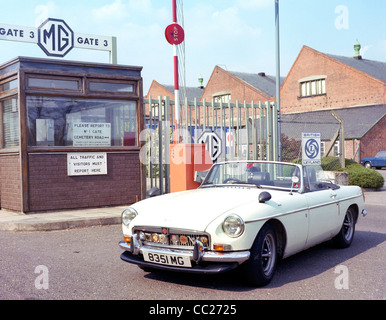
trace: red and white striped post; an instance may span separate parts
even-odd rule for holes
[[[179,89],[178,68],[178,59],[177,44],[173,44],[174,66],[174,84],[175,106],[175,129],[174,142],[175,144],[179,143],[180,137],[179,131],[180,125],[180,110]],[[172,0],[173,20],[173,24],[177,24],[177,9],[176,0]]]
[[[182,27],[177,23],[177,9],[176,0],[172,0],[173,8],[173,23],[165,28],[165,36],[167,41],[173,46],[174,60],[174,80],[175,102],[175,125],[174,142],[175,144],[180,142],[180,135],[179,131],[180,125],[180,109],[179,88],[178,65],[178,58],[177,45],[181,44],[184,40],[184,31]]]

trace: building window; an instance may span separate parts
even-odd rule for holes
[[[136,90],[133,83],[120,83],[106,82],[90,81],[89,86],[90,91],[94,91],[113,92],[132,93]]]
[[[231,94],[229,93],[225,94],[221,94],[215,95],[213,96],[214,102],[221,103],[219,102],[225,103],[229,103],[231,99]]]
[[[18,100],[15,96],[14,98],[3,100],[1,103],[2,121],[1,126],[2,130],[1,135],[0,146],[2,149],[6,149],[19,146],[19,109]]]
[[[307,79],[309,80],[304,79],[299,81],[300,83],[300,97],[309,97],[326,94],[325,78],[322,78],[318,79]]]
[[[338,157],[340,156],[340,141],[336,141],[333,148],[333,156]]]
[[[28,87],[33,88],[55,89],[58,90],[80,90],[81,88],[81,84],[80,79],[58,79],[39,77],[29,77],[28,80]]]
[[[325,149],[326,143],[323,141],[321,141],[320,146],[320,152],[321,156],[324,156],[325,155],[326,147]]]
[[[28,146],[57,146],[90,147],[133,146],[137,146],[137,101],[93,99],[50,97],[43,96],[27,96],[28,132]]]
[[[18,87],[18,79],[14,79],[14,80],[9,81],[2,84],[1,87],[2,91],[5,91],[14,89]]]

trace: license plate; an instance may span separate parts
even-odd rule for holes
[[[191,267],[191,262],[189,257],[188,256],[176,255],[172,254],[156,253],[143,250],[143,252],[144,260],[148,262],[166,265],[182,267]]]

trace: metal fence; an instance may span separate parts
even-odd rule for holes
[[[306,113],[290,114],[285,114],[281,115],[281,120],[280,124],[281,128],[281,147],[282,161],[287,161],[289,162],[302,157],[302,133],[321,133],[321,156],[334,156],[340,158],[341,165],[344,169],[344,157],[345,153],[344,146],[344,124],[343,119],[333,111],[328,112],[330,113],[322,112],[315,114]]]
[[[275,104],[270,102],[262,103],[231,102],[199,101],[189,101],[185,99],[180,112],[181,116],[178,134],[181,143],[196,143],[203,132],[216,132],[221,141],[221,153],[217,161],[242,159],[248,160],[278,160],[279,150],[277,135],[278,113]],[[145,123],[146,129],[141,135],[140,139],[146,143],[141,151],[141,162],[146,163],[147,181],[147,189],[157,186],[163,194],[170,191],[169,181],[170,171],[170,146],[173,142],[176,133],[174,113],[175,103],[167,97],[155,99],[150,98],[144,100],[145,110]]]

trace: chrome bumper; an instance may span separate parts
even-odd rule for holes
[[[185,256],[189,257],[191,261],[201,262],[202,261],[208,262],[227,263],[237,262],[239,264],[249,259],[250,255],[250,251],[225,252],[203,251],[198,255],[191,251],[176,249],[160,247],[148,246],[143,247],[139,245],[138,247],[133,248],[123,240],[119,242],[120,248],[126,251],[130,252],[134,255],[142,254],[142,248],[149,252],[161,254],[177,254],[181,256]]]

